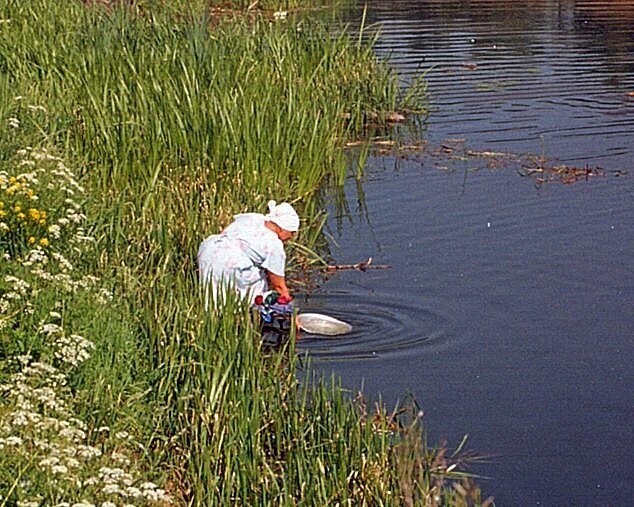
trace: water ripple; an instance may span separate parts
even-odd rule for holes
[[[319,294],[312,296],[306,301],[300,304],[302,311],[323,313],[347,322],[353,326],[352,332],[345,335],[331,337],[303,334],[298,341],[298,350],[320,359],[333,360],[355,358],[382,358],[436,351],[446,346],[445,336],[450,325],[449,319],[440,314],[430,305],[413,306],[410,302],[397,300],[375,293],[367,295],[353,290],[349,292],[329,293],[327,297]]]
[[[576,160],[584,149],[585,138],[591,137],[613,160],[614,169],[628,165],[627,157],[614,154],[622,152],[623,143],[618,137],[634,136],[634,40],[630,35],[634,15],[634,0],[605,2],[594,0],[561,3],[556,7],[548,0],[538,0],[534,2],[473,0],[467,9],[462,2],[393,0],[388,6],[376,0],[367,1],[367,24],[380,28],[380,35],[376,45],[376,52],[390,61],[406,82],[424,71],[432,109],[427,125],[442,137],[463,136],[483,147],[491,143],[507,142],[510,149],[539,152],[546,146],[557,157],[565,161]]]

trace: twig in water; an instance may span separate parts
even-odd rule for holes
[[[340,270],[356,270],[365,271],[368,269],[387,269],[392,266],[386,265],[372,265],[372,257],[369,257],[366,261],[362,261],[358,263],[354,264],[328,265],[323,269],[330,272]]]

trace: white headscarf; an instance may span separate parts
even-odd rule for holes
[[[266,219],[276,224],[283,229],[290,232],[295,232],[298,230],[300,221],[298,215],[292,206],[287,203],[276,204],[276,201],[272,200],[268,202],[269,213],[265,217]]]

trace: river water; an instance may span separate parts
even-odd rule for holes
[[[352,334],[328,339],[306,336],[299,340],[299,349],[310,354],[314,368],[327,376],[334,372],[354,395],[360,387],[371,399],[380,397],[390,407],[412,394],[424,412],[430,443],[446,439],[451,448],[468,433],[467,448],[490,458],[472,467],[485,494],[495,495],[497,505],[631,505],[634,501],[634,478],[631,464],[634,379],[634,283],[632,271],[634,247],[634,1],[412,1],[368,2],[366,23],[381,27],[376,53],[388,59],[406,81],[426,71],[431,111],[415,141],[422,149],[371,155],[360,179],[352,172],[342,189],[326,189],[330,254],[337,264],[355,263],[369,258],[388,269],[337,272],[301,303],[303,310],[330,314],[354,324]],[[350,20],[358,25],[362,8],[350,12]]]

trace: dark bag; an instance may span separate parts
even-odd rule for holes
[[[253,307],[259,317],[262,341],[264,345],[275,347],[281,345],[290,335],[294,311],[292,302],[284,303],[278,303],[279,294],[272,292],[265,298],[257,297]]]

